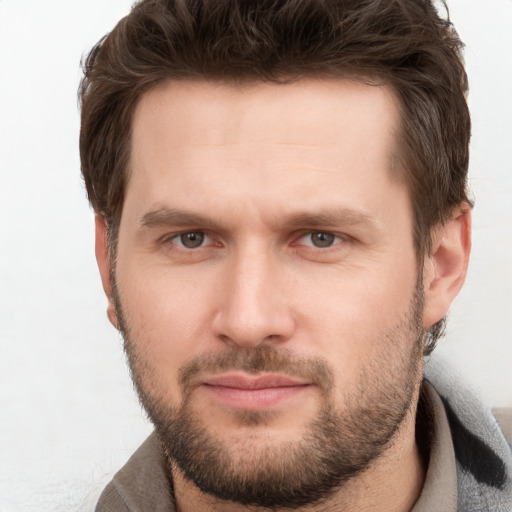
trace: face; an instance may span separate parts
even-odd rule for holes
[[[174,471],[180,471],[204,492],[235,501],[269,506],[305,504],[322,498],[378,460],[395,436],[414,403],[421,376],[422,326],[422,297],[413,242],[411,207],[406,187],[395,179],[393,167],[398,116],[395,98],[387,86],[373,87],[351,81],[314,80],[285,85],[256,84],[238,87],[216,83],[182,81],[162,86],[143,95],[134,116],[130,175],[120,224],[114,288],[118,319],[123,331],[133,376],[143,403],[156,426]]]

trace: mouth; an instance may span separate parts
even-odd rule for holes
[[[284,375],[264,375],[254,376],[234,374],[207,377],[200,386],[214,399],[232,408],[250,410],[260,410],[271,409],[286,401],[296,397],[312,387],[312,382],[304,382]]]

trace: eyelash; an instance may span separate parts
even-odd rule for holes
[[[325,230],[309,230],[311,231],[304,232],[298,237],[294,239],[293,246],[302,246],[314,250],[326,251],[346,242],[350,241],[350,237],[344,234]],[[190,230],[166,236],[162,240],[163,243],[170,243],[184,250],[189,251],[204,248],[207,246],[203,243],[213,239],[206,231],[200,230]],[[316,246],[312,243],[308,244],[304,243],[299,243],[299,241],[307,237],[314,235],[326,235],[329,237],[333,237],[333,243],[324,247]],[[205,237],[201,244],[195,247],[187,247],[182,243],[175,242],[185,235],[191,235],[194,234],[199,234]],[[220,242],[214,245],[221,246]]]
[[[302,234],[297,240],[300,240],[313,235],[327,235],[334,238],[333,243],[330,245],[323,247],[313,245],[313,243],[309,244],[302,244],[305,246],[312,249],[317,249],[325,251],[333,248],[340,244],[348,241],[349,239],[346,235],[339,233],[325,230],[312,230]]]
[[[170,243],[177,246],[181,249],[191,251],[197,249],[203,248],[206,246],[202,243],[196,247],[192,248],[184,246],[183,243],[178,243],[174,240],[178,240],[185,235],[199,234],[203,236],[206,241],[212,238],[205,231],[201,230],[189,230],[170,235],[163,238],[163,243]]]

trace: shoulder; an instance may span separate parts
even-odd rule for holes
[[[166,475],[161,448],[155,435],[151,434],[120,470],[116,474],[112,480],[103,491],[94,512],[144,512],[148,510],[156,512],[170,512],[174,510],[171,485]]]
[[[95,509],[95,512],[131,512],[127,505],[124,501],[122,495],[118,491],[113,481],[111,481],[105,488],[101,494]]]

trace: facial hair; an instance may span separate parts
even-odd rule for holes
[[[231,348],[220,354],[205,354],[192,360],[180,369],[179,387],[183,398],[178,406],[169,405],[165,390],[155,390],[155,371],[130,334],[129,318],[125,317],[115,280],[113,286],[116,310],[134,383],[142,405],[153,423],[164,452],[170,476],[176,468],[201,491],[222,500],[273,509],[293,509],[322,502],[377,461],[391,444],[405,419],[415,405],[420,380],[422,355],[425,333],[422,325],[423,293],[419,285],[407,312],[391,329],[374,342],[380,346],[378,356],[369,361],[359,374],[354,388],[342,393],[343,401],[335,400],[334,374],[326,360],[300,357],[289,350],[279,349],[269,345],[256,348]],[[303,434],[296,440],[279,444],[240,436],[225,442],[209,429],[208,420],[194,409],[194,380],[202,374],[219,374],[228,371],[278,373],[306,380],[316,385],[320,394],[320,404],[317,415],[304,427]],[[240,426],[258,428],[274,419],[271,411],[242,411],[234,413]]]

